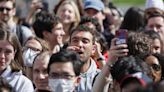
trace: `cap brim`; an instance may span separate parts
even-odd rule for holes
[[[86,5],[85,10],[87,9],[91,9],[89,8],[94,9],[98,11],[101,11],[101,9],[95,6],[89,5],[91,6],[87,6]]]

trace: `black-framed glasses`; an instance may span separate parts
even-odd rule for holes
[[[11,8],[5,7],[0,7],[0,12],[3,12],[4,10],[9,11],[11,10]]]
[[[152,64],[151,67],[156,71],[160,71],[161,70],[161,66],[158,64]]]

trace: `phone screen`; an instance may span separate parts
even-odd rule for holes
[[[128,33],[126,29],[120,29],[116,31],[116,38],[118,38],[116,42],[116,45],[121,44],[127,43],[127,41]]]

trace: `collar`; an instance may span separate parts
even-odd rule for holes
[[[9,65],[5,70],[1,75],[1,76],[5,78],[6,77],[10,76],[12,71],[11,72],[11,67]]]
[[[10,66],[9,65],[1,75],[2,77],[9,81],[13,80],[13,78],[17,75],[22,75],[22,74],[21,70],[20,72],[12,72],[12,70]]]
[[[90,63],[90,67],[89,68],[85,73],[81,73],[82,77],[83,75],[86,76],[84,75],[89,75],[95,71],[97,70],[97,66],[94,60],[91,58]]]

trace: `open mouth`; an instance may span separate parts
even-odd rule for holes
[[[77,51],[77,52],[80,56],[84,54],[83,53],[82,51]]]

